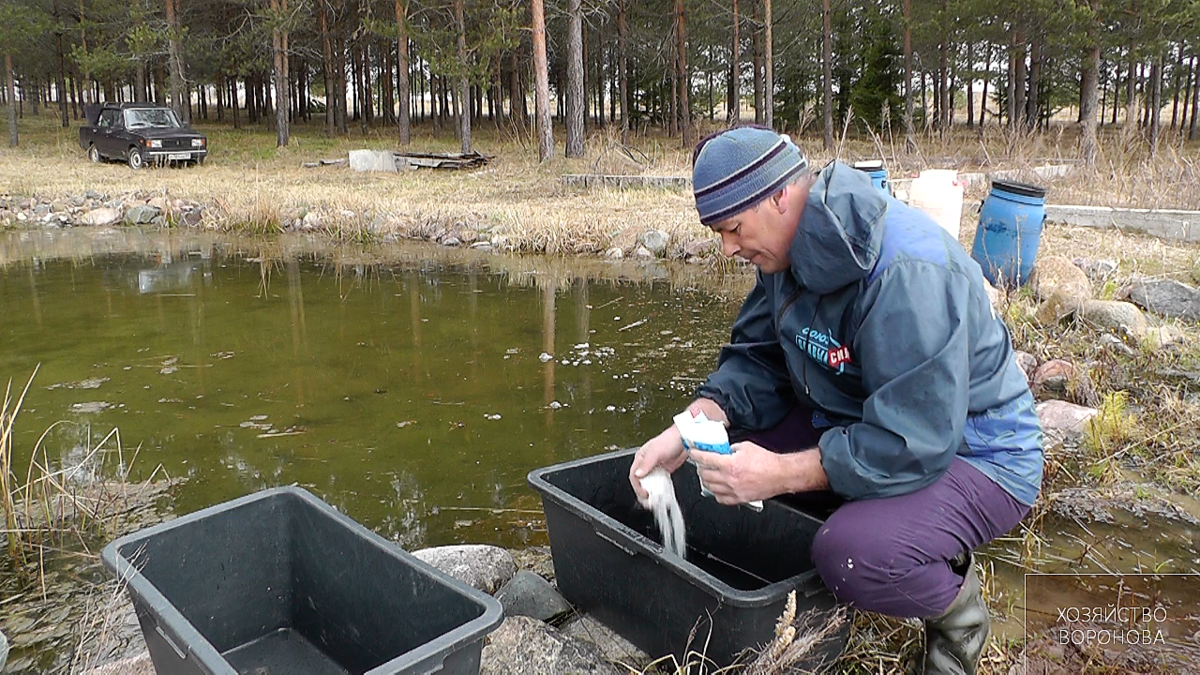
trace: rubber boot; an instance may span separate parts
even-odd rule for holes
[[[926,649],[924,663],[925,675],[974,675],[990,632],[990,620],[986,603],[982,595],[980,583],[974,567],[973,557],[969,552],[951,560],[951,567],[956,573],[963,574],[964,581],[959,591],[947,610],[939,616],[925,620]]]

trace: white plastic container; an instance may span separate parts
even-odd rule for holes
[[[957,179],[957,170],[923,170],[918,177],[912,181],[909,189],[908,204],[926,213],[956,240],[960,237],[961,219],[965,184]]]

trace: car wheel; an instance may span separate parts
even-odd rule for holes
[[[89,159],[92,163],[100,163],[102,159],[97,147],[93,144],[88,147],[87,155]]]
[[[131,169],[138,170],[145,166],[145,160],[140,150],[135,147],[131,147],[128,156],[128,164]]]

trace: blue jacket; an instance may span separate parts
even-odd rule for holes
[[[835,162],[820,171],[811,190],[789,252],[791,268],[777,274],[760,273],[735,322],[730,343],[721,350],[718,367],[697,392],[719,403],[735,428],[764,429],[777,424],[798,402],[814,410],[814,426],[829,427],[820,437],[821,460],[833,491],[849,499],[878,498],[913,492],[937,480],[959,454],[1020,501],[1032,505],[1040,487],[1043,463],[1041,430],[1026,379],[1015,361],[1007,328],[994,311],[984,288],[980,267],[948,233],[922,213],[874,189],[866,173]]]

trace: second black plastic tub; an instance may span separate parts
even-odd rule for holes
[[[502,621],[502,608],[495,599],[438,571],[340,513],[302,488],[287,487],[267,490],[176,519],[118,539],[103,550],[101,559],[128,587],[157,675],[260,673],[368,673],[372,675],[419,673],[479,673],[483,638]]]
[[[784,609],[789,591],[796,590],[798,613],[809,609],[830,610],[837,604],[811,563],[811,546],[822,520],[775,500],[767,500],[761,513],[745,507],[724,506],[702,495],[694,468],[687,463],[672,475],[677,497],[683,511],[688,549],[686,560],[664,552],[650,513],[639,506],[627,477],[634,450],[626,450],[564,463],[530,472],[528,481],[542,496],[557,584],[564,597],[655,658],[673,654],[682,663],[690,650],[723,666],[734,662],[745,650],[758,648],[773,638],[775,624]],[[819,648],[817,656],[830,659],[842,651],[847,633],[843,629]]]

